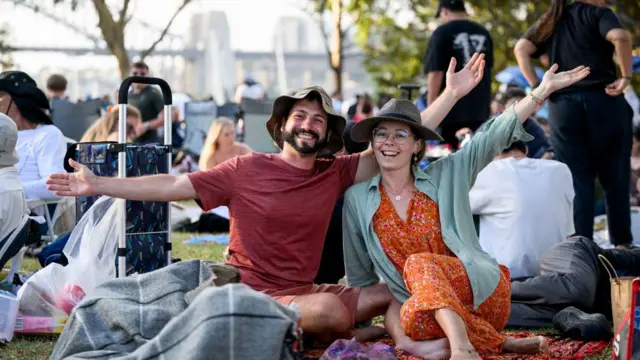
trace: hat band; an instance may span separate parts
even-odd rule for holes
[[[384,118],[388,117],[393,118],[398,118],[406,121],[411,122],[417,125],[420,125],[416,120],[411,117],[404,114],[392,112],[389,113],[379,114],[375,117]]]

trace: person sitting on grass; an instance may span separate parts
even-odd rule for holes
[[[326,157],[342,150],[345,119],[334,111],[330,97],[320,86],[298,90],[294,95],[283,95],[275,100],[271,118],[266,122],[268,133],[282,150],[279,154],[252,153],[230,159],[209,170],[178,176],[164,174],[134,178],[97,177],[87,167],[70,160],[75,172],[52,175],[48,180],[49,188],[60,196],[90,196],[98,194],[139,201],[172,201],[196,199],[205,212],[222,205],[230,208],[230,235],[228,264],[239,269],[242,283],[271,296],[282,304],[295,304],[300,311],[302,331],[322,341],[332,341],[339,338],[369,339],[381,335],[385,330],[374,326],[355,329],[355,325],[385,313],[392,299],[388,286],[382,284],[353,288],[335,284],[313,284],[320,263],[327,230],[336,202],[351,185],[370,179],[380,171],[372,149],[357,154]],[[475,56],[467,67],[453,75],[448,89],[452,95],[433,104],[424,112],[425,124],[439,124],[455,103],[478,83],[478,74],[473,72],[483,57]]]
[[[2,269],[8,260],[18,253],[27,240],[28,228],[23,229],[26,223],[25,218],[30,212],[25,198],[24,189],[18,175],[18,171],[15,166],[18,162],[18,155],[16,151],[16,147],[18,136],[18,130],[16,125],[12,119],[5,115],[0,113],[0,269]]]
[[[582,66],[559,74],[555,64],[544,76],[541,85],[526,97],[492,121],[461,150],[431,164],[423,171],[418,168],[427,140],[440,140],[440,136],[421,124],[420,114],[416,106],[408,100],[390,101],[376,116],[356,123],[350,133],[355,141],[371,142],[381,173],[370,181],[354,185],[345,193],[344,214],[344,251],[348,285],[356,287],[374,286],[382,278],[392,291],[394,299],[385,316],[385,326],[399,348],[425,358],[480,359],[479,354],[494,354],[503,352],[542,353],[549,349],[543,337],[518,339],[502,334],[510,313],[510,277],[508,268],[499,264],[480,247],[469,203],[469,192],[479,172],[514,141],[532,139],[521,125],[549,95],[587,76],[590,70]],[[456,63],[452,59],[447,72],[447,84],[456,83],[453,74]],[[455,96],[447,89],[438,99]],[[482,78],[482,71],[471,70]]]

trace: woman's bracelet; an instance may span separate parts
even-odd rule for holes
[[[543,105],[544,101],[544,100],[535,95],[532,90],[532,93],[531,91],[530,95],[534,102],[538,105]]]

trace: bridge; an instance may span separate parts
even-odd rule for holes
[[[169,31],[146,60],[155,75],[165,78],[177,91],[186,91],[198,97],[213,96],[217,99],[229,99],[240,81],[247,75],[251,75],[275,94],[281,93],[278,74],[284,72],[289,89],[315,84],[324,85],[329,91],[333,84],[326,53],[291,51],[283,51],[284,66],[278,66],[275,52],[253,52],[233,51],[230,47],[230,31],[225,13],[210,11],[206,12],[196,12],[190,17],[188,33],[180,34]],[[57,53],[69,56],[71,60],[62,67],[44,63],[39,74],[32,74],[41,85],[52,72],[61,72],[70,78],[70,90],[74,89],[73,96],[83,97],[88,93],[96,95],[112,92],[118,85],[117,68],[114,61],[109,67],[95,65],[93,69],[78,69],[72,57],[106,57],[113,56],[102,39],[99,29],[96,29],[97,17],[93,9],[71,12],[67,6],[56,6],[49,2],[41,2],[36,12],[32,2],[25,0],[0,0],[0,11],[6,10],[27,12],[42,19],[42,23],[54,24],[65,31],[71,30],[74,36],[83,40],[70,45],[68,41],[64,44],[57,38],[38,44],[21,43],[11,44],[16,55]],[[156,40],[163,30],[134,16],[127,26],[128,55],[134,59]],[[369,90],[371,86],[368,76],[361,65],[362,55],[357,52],[345,54],[345,82],[348,94],[349,87]]]

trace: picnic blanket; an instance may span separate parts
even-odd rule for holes
[[[577,340],[566,339],[552,333],[511,332],[507,335],[520,338],[525,337],[544,335],[547,339],[550,346],[550,354],[540,355],[504,354],[492,356],[483,356],[482,358],[486,360],[508,360],[506,359],[531,360],[572,359],[585,359],[594,356],[604,354],[611,346],[611,342],[585,342]],[[305,353],[306,359],[320,359],[326,349],[313,349]],[[396,356],[398,360],[421,360],[421,358],[413,356],[400,350],[396,350]],[[393,341],[388,336],[376,342],[394,346]],[[373,342],[368,344],[373,346]]]
[[[158,359],[185,359],[200,360],[211,359],[213,354],[219,359],[248,359],[293,360],[296,343],[298,310],[281,305],[267,295],[254,291],[244,284],[230,284],[215,288],[213,271],[198,259],[176,263],[154,272],[107,281],[80,302],[71,315],[51,355],[50,360],[65,359],[69,360],[92,359],[137,360]]]

